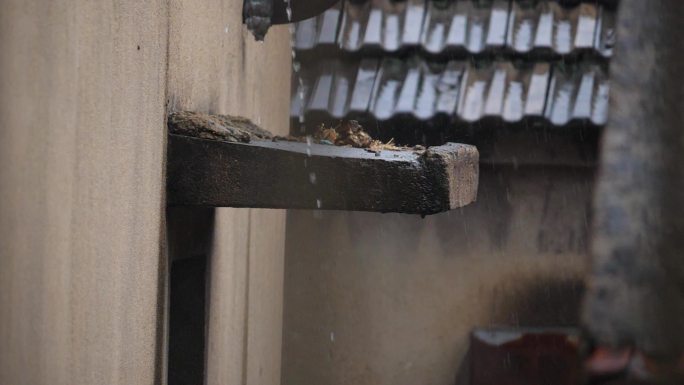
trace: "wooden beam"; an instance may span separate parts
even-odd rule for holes
[[[451,143],[417,152],[411,150],[374,152],[357,148],[284,141],[261,140],[244,143],[231,142],[213,138],[200,138],[169,134],[167,197],[169,205],[188,205],[232,207],[344,210],[409,213],[428,215],[467,205],[476,199],[478,178],[478,152],[474,146]]]

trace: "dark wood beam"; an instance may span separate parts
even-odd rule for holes
[[[168,146],[167,199],[169,205],[193,205],[198,206],[341,210],[408,213],[428,215],[464,206],[475,201],[478,182],[478,150],[473,146],[451,143],[417,152],[411,150],[374,152],[364,149],[285,141],[259,140],[243,143],[207,138],[170,134]]]

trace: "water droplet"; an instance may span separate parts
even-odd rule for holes
[[[322,206],[322,200],[320,199],[316,199],[316,205],[319,210]]]
[[[286,12],[289,23],[290,40],[292,63],[292,68],[296,78],[297,79],[299,99],[302,101],[302,105],[304,105],[304,99],[305,95],[304,84],[302,77],[300,74],[301,64],[297,59],[295,47],[296,33],[296,24],[291,22],[292,20],[292,13],[291,0],[283,0],[286,8]],[[304,120],[304,108],[300,108],[299,118],[300,126],[303,126]]]
[[[316,184],[316,174],[313,172],[312,171],[309,175],[309,179],[311,184]]]
[[[311,152],[312,138],[310,135],[307,135],[306,138],[307,147],[306,152],[309,157],[311,156]]]

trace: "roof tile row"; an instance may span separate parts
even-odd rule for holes
[[[411,57],[407,61],[395,58],[347,60],[334,59],[323,61],[302,70],[300,84],[293,89],[291,112],[293,119],[301,116],[320,121],[322,117],[337,119],[345,118],[372,119],[383,121],[402,116],[409,116],[421,120],[428,120],[440,115],[465,123],[472,123],[488,117],[499,118],[508,123],[519,122],[526,118],[542,119],[555,126],[562,126],[574,121],[603,125],[607,121],[609,85],[605,65],[583,62],[578,64],[548,63],[515,63],[507,61],[450,61],[446,63],[432,63],[418,57]]]
[[[614,42],[615,8],[594,2],[583,2],[569,6],[554,0],[399,0],[369,0],[361,2],[347,1],[314,18],[297,23],[295,48],[301,51],[328,46],[338,47],[347,52],[370,51],[394,52],[412,48],[420,48],[430,55],[478,54],[487,52],[510,54],[569,55],[589,51],[604,57],[611,57]]]

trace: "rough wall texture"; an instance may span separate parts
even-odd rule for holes
[[[164,105],[166,54],[166,2],[125,0],[115,2],[2,0],[0,4],[0,177],[0,384],[151,384],[161,375],[158,366],[160,346],[159,311],[161,255],[160,246],[163,201]]]
[[[626,0],[621,2],[615,58],[611,65],[611,116],[604,135],[595,207],[595,235],[591,249],[594,261],[585,310],[585,318],[588,328],[600,343],[615,346],[634,346],[661,360],[679,361],[684,353],[684,334],[681,329],[684,318],[684,265],[682,258],[684,243],[684,169],[681,164],[684,147],[682,124],[684,117],[684,87],[679,79],[683,61],[684,37],[681,21],[684,16],[684,3],[676,0],[650,1]]]
[[[578,312],[586,267],[587,229],[593,172],[591,168],[482,168],[478,202],[462,209],[424,218],[394,214],[291,211],[288,215],[287,231],[283,355],[283,385],[305,384],[408,385],[420,384],[451,385],[463,379],[469,332],[476,326],[506,325],[515,326],[557,326],[578,325]]]
[[[274,132],[286,133],[289,101],[289,36],[286,28],[273,28],[264,44],[255,43],[241,25],[241,0],[187,1],[174,0],[94,2],[70,1],[0,0],[0,234],[0,384],[148,384],[164,382],[164,319],[162,309],[166,295],[163,217],[165,107],[245,115]],[[285,219],[282,211],[219,210],[217,214],[212,279],[211,309],[208,384],[234,384],[239,383],[272,384],[279,382],[282,305],[282,270]]]

